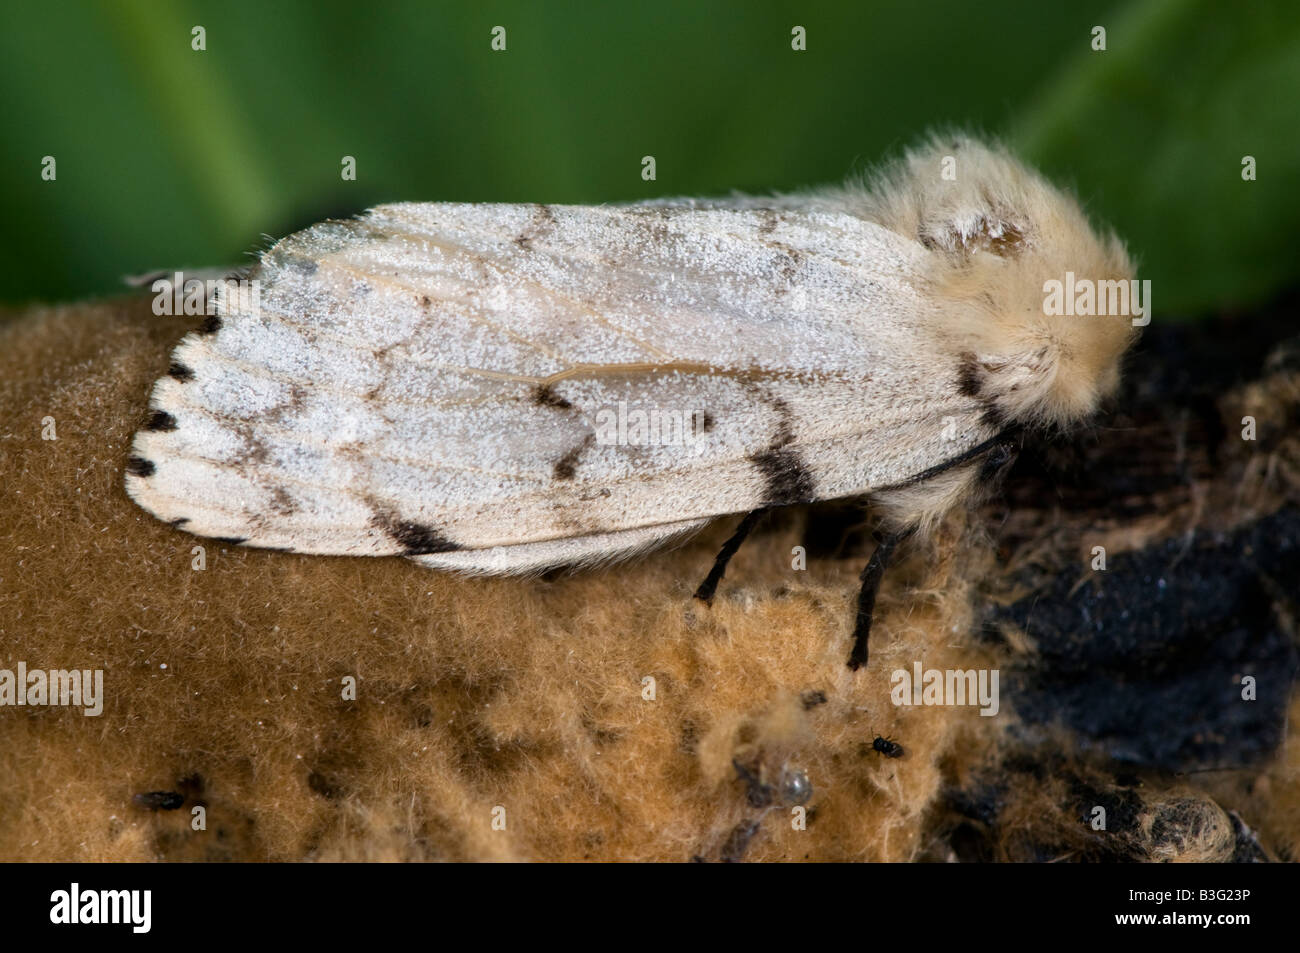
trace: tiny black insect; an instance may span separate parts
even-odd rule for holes
[[[879,736],[875,736],[872,745],[872,749],[890,758],[896,758],[900,757],[904,754],[904,750],[902,746],[891,739]]]
[[[132,799],[136,804],[148,810],[157,811],[161,810],[168,811],[179,809],[185,803],[185,798],[181,793],[170,791],[155,791],[135,794]]]

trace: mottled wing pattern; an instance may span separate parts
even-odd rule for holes
[[[432,565],[483,571],[504,571],[589,560],[638,549],[722,515],[760,507],[852,495],[900,484],[993,436],[976,403],[934,368],[953,361],[937,351],[916,282],[924,249],[888,230],[845,214],[814,209],[402,204],[376,208],[358,220],[321,223],[274,245],[255,272],[259,301],[183,339],[152,395],[150,423],[136,436],[126,489],[144,509],[193,533],[300,552],[415,556]]]

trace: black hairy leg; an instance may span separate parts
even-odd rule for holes
[[[749,513],[745,516],[734,533],[722,546],[709,573],[695,592],[693,597],[711,605],[717,587],[725,573],[728,563],[765,513],[767,508],[760,508]]]
[[[898,544],[910,534],[911,529],[883,535],[861,575],[861,588],[859,593],[852,649],[848,662],[850,669],[857,670],[868,662],[868,643],[877,593],[884,573]]]

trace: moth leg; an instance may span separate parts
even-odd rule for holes
[[[1018,456],[1019,448],[1014,434],[1004,434],[1005,439],[1000,440],[986,453],[979,472],[978,481],[985,484],[993,482]]]
[[[910,533],[911,529],[884,535],[860,576],[862,584],[859,594],[854,633],[854,641],[848,665],[852,670],[857,670],[868,662],[868,643],[877,593],[884,573],[896,547]]]
[[[735,532],[722,546],[708,575],[695,592],[693,597],[711,605],[717,587],[724,575],[729,562],[763,515],[767,512],[766,507],[749,512],[741,522]]]

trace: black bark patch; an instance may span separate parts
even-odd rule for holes
[[[155,463],[145,458],[133,455],[128,458],[126,465],[126,471],[130,474],[143,478],[151,477],[156,471]]]
[[[178,361],[172,361],[167,372],[169,376],[179,381],[184,382],[191,381],[194,377],[194,373],[188,366]]]
[[[533,394],[533,401],[535,405],[565,410],[572,409],[572,404],[558,394],[550,384],[542,384],[537,387]]]
[[[450,540],[434,527],[386,515],[376,514],[371,523],[381,529],[403,548],[403,556],[431,554],[458,551],[463,547]]]
[[[154,432],[168,432],[177,430],[177,422],[175,417],[166,411],[156,410],[150,416],[144,426],[143,430]]]
[[[1121,764],[1181,771],[1247,767],[1267,761],[1284,741],[1287,705],[1300,660],[1286,621],[1300,608],[1292,581],[1300,577],[1300,508],[1290,506],[1227,534],[1201,530],[1111,557],[1108,567],[1080,586],[1068,571],[1040,584],[1030,583],[1022,600],[990,612],[994,624],[1009,623],[1033,636],[1038,651],[1003,675],[1003,697],[1014,697],[1018,714],[1025,724],[1063,726]],[[1257,701],[1243,701],[1241,675],[1256,676],[1260,686]]]
[[[752,455],[748,458],[760,471],[766,483],[762,506],[778,506],[811,502],[815,499],[813,478],[798,452],[789,448],[783,448]]]

